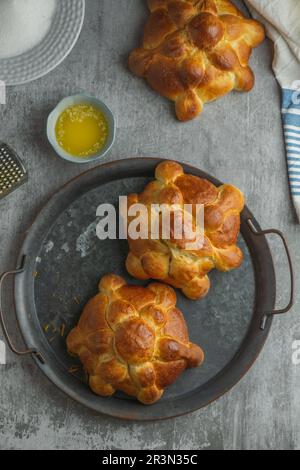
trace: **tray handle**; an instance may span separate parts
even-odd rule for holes
[[[271,229],[262,231],[258,231],[255,226],[252,220],[249,218],[247,222],[250,229],[254,235],[259,236],[264,236],[272,234],[279,236],[283,243],[286,253],[288,261],[290,274],[291,286],[290,295],[290,299],[288,305],[284,308],[271,311],[265,314],[262,320],[261,327],[262,331],[265,329],[268,318],[272,316],[284,314],[290,311],[294,304],[294,284],[295,286],[294,277],[294,273],[292,261],[289,249],[285,238],[282,232],[275,229]]]
[[[11,339],[6,326],[4,318],[3,299],[4,283],[8,277],[17,275],[23,273],[25,269],[26,256],[23,256],[21,267],[13,271],[9,271],[2,274],[0,278],[0,324],[2,328],[4,336],[6,340],[8,345],[12,352],[19,356],[32,355],[36,357],[42,364],[45,364],[45,361],[41,353],[34,349],[30,349],[23,351],[19,351],[14,345]]]

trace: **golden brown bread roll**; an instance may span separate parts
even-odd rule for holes
[[[176,112],[179,120],[186,121],[194,118],[200,114],[205,103],[216,99],[234,90],[249,92],[254,87],[254,75],[248,64],[253,47],[258,46],[265,38],[264,28],[256,21],[245,18],[239,10],[228,0],[147,0],[151,13],[145,28],[143,47],[137,49],[132,52],[129,59],[130,70],[139,77],[144,77],[152,88],[165,97],[174,101],[176,105]]]
[[[88,302],[80,319],[78,326],[71,331],[67,339],[67,346],[70,353],[78,355],[88,374],[90,387],[96,394],[106,397],[111,396],[118,390],[136,398],[144,404],[152,404],[159,400],[164,393],[164,389],[172,384],[186,368],[199,366],[204,361],[204,354],[201,348],[190,342],[186,324],[182,314],[176,307],[176,295],[173,289],[163,284],[153,283],[148,288],[129,285],[120,277],[113,275],[106,275],[99,284],[99,294]]]
[[[240,214],[244,207],[244,196],[235,186],[225,185],[218,188],[207,180],[185,173],[179,163],[164,160],[156,169],[156,180],[149,183],[141,194],[133,194],[128,197],[128,209],[135,204],[140,203],[147,206],[148,215],[152,217],[151,205],[158,204],[177,205],[179,211],[184,213],[185,209],[184,204],[191,204],[194,209],[196,204],[202,204],[204,208],[204,244],[202,239],[199,248],[190,249],[190,233],[181,239],[176,239],[171,235],[169,239],[163,239],[160,226],[160,239],[151,238],[151,223],[148,224],[149,234],[148,239],[133,239],[128,237],[130,251],[126,263],[127,270],[133,277],[143,280],[151,278],[162,281],[175,287],[180,288],[189,299],[196,299],[204,297],[208,292],[211,285],[207,274],[214,268],[224,272],[240,267],[243,260],[243,255],[240,249],[236,245],[240,229]],[[196,219],[193,213],[193,231],[195,232]],[[129,226],[133,217],[128,217]]]

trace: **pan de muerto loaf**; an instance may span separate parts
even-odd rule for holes
[[[129,66],[132,72],[138,76],[146,78],[150,86],[160,94],[176,102],[176,112],[179,120],[186,121],[194,118],[201,113],[204,104],[225,95],[234,89],[240,91],[250,91],[254,85],[254,75],[248,64],[252,49],[260,44],[265,38],[264,28],[256,21],[247,18],[228,0],[147,0],[151,13],[145,28],[143,47],[134,50],[130,55]]]
[[[201,348],[190,342],[186,324],[182,314],[176,307],[176,295],[173,289],[163,284],[154,283],[147,288],[129,285],[120,277],[113,275],[103,277],[99,285],[99,294],[88,302],[84,310],[77,327],[71,331],[67,339],[68,350],[79,357],[89,375],[89,385],[96,394],[103,396],[111,396],[118,390],[135,397],[144,404],[152,404],[159,400],[164,393],[164,389],[172,384],[185,369],[198,366],[204,361],[204,354]]]
[[[128,197],[128,214],[131,215],[129,208],[137,204],[146,205],[149,219],[158,217],[159,232],[157,237],[152,237],[152,223],[148,223],[149,236],[145,237],[130,237],[130,231],[128,239],[130,251],[126,263],[127,270],[133,277],[143,280],[151,278],[162,281],[175,287],[180,288],[187,297],[191,299],[203,298],[209,292],[210,282],[207,274],[214,268],[224,272],[240,267],[243,260],[243,255],[240,249],[236,245],[240,229],[240,214],[244,207],[244,196],[235,186],[225,185],[218,188],[209,181],[189,174],[185,174],[182,167],[178,163],[165,161],[156,168],[156,180],[149,183],[141,194],[133,194]],[[162,218],[153,213],[153,205],[164,205],[175,207],[173,221],[177,211],[181,212],[181,217],[184,221],[187,204],[193,209],[190,218],[193,230],[185,230],[184,223],[181,238],[174,234],[174,225],[171,218],[171,228],[169,232],[169,238],[165,238],[162,228]],[[196,206],[201,204],[204,209],[204,234],[198,238],[197,230],[198,219],[196,215]],[[128,228],[133,218],[128,216]]]

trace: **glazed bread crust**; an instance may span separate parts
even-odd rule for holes
[[[150,86],[163,96],[175,102],[176,106],[176,113],[179,120],[186,121],[193,119],[201,113],[205,103],[221,97],[233,90],[248,92],[253,88],[255,80],[254,75],[248,64],[253,48],[258,46],[265,38],[265,34],[263,26],[255,20],[245,18],[239,10],[228,0],[147,0],[151,13],[145,28],[143,46],[133,51],[129,59],[129,68],[135,75],[145,78]]]
[[[127,270],[135,278],[145,280],[150,278],[162,281],[174,287],[182,289],[183,293],[190,299],[198,299],[203,297],[209,292],[210,282],[207,274],[214,268],[224,272],[240,267],[243,260],[243,254],[236,244],[240,229],[240,215],[244,207],[244,197],[240,190],[230,185],[224,185],[218,188],[206,180],[189,174],[185,174],[181,165],[171,161],[164,161],[156,168],[156,179],[148,184],[141,194],[131,194],[128,198],[128,212],[130,216],[130,207],[136,204],[146,205],[149,218],[148,228],[149,232],[148,239],[133,239],[128,236],[130,250],[126,263]],[[195,210],[193,212],[191,232],[183,233],[182,239],[172,236],[172,229],[168,240],[163,238],[161,218],[159,222],[160,228],[158,240],[151,237],[151,224],[150,219],[154,216],[151,208],[153,204],[175,205],[174,213],[180,212],[184,221],[185,204],[190,204],[193,209],[199,204],[204,205],[204,237],[197,239],[196,234],[197,222]],[[128,216],[128,227],[133,219]],[[192,249],[190,243],[194,242]]]
[[[161,398],[166,387],[170,386],[185,369],[198,366],[204,361],[204,354],[201,348],[190,342],[187,327],[182,314],[176,307],[177,298],[173,289],[163,284],[154,283],[145,288],[126,284],[122,278],[115,275],[104,276],[99,285],[99,294],[89,301],[84,310],[77,327],[72,330],[66,339],[69,352],[78,356],[89,376],[89,384],[94,393],[106,397],[111,396],[118,390],[136,398],[144,404],[153,404]]]

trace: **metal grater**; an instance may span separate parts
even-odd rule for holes
[[[0,200],[16,189],[28,180],[28,175],[26,170],[22,162],[16,153],[6,144],[0,143]]]

